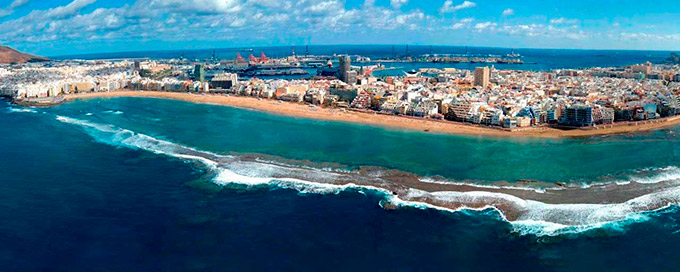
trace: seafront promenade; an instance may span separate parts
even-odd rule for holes
[[[391,128],[430,133],[457,135],[474,135],[500,137],[529,137],[544,138],[585,137],[640,132],[680,125],[680,116],[676,116],[652,120],[632,122],[626,122],[582,128],[559,129],[547,126],[507,129],[443,120],[394,115],[390,115],[358,110],[312,106],[306,104],[250,97],[175,92],[137,91],[124,89],[115,91],[70,94],[63,96],[66,102],[81,99],[125,97],[143,97],[179,100],[189,102],[227,106],[259,111],[286,116],[320,120],[342,122]]]

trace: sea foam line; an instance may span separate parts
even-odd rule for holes
[[[20,108],[10,107],[9,109],[8,107],[8,112],[15,113],[39,113],[35,110],[30,108]]]
[[[620,204],[548,204],[536,201],[526,200],[506,194],[479,191],[475,192],[427,192],[414,189],[409,189],[406,199],[402,199],[388,190],[374,186],[358,185],[351,183],[343,185],[313,182],[294,178],[275,178],[262,174],[267,173],[266,164],[245,163],[233,161],[231,165],[225,165],[215,160],[225,156],[199,150],[110,125],[105,125],[63,116],[57,116],[58,121],[80,126],[97,141],[112,145],[144,150],[185,160],[201,162],[216,174],[212,181],[219,185],[272,186],[297,190],[302,193],[337,193],[350,189],[372,191],[383,195],[387,201],[398,206],[434,209],[450,212],[457,212],[463,210],[478,210],[494,209],[513,226],[513,230],[522,235],[552,236],[573,233],[579,233],[593,229],[635,222],[645,221],[648,217],[635,209],[654,204],[662,200],[673,199],[677,201],[680,196],[678,189],[654,193],[636,198]],[[426,197],[442,201],[460,202],[464,200],[468,203],[491,203],[503,201],[524,212],[516,221],[508,221],[501,210],[490,204],[475,208],[462,206],[458,209],[449,209],[423,202],[407,200],[416,197]],[[567,217],[571,224],[561,223]],[[660,206],[659,211],[669,205]],[[244,166],[249,169],[237,169]],[[269,172],[277,170],[269,168]]]
[[[665,181],[678,180],[680,179],[680,168],[673,166],[666,167],[653,169],[645,169],[640,172],[651,171],[659,171],[659,173],[649,177],[637,177],[633,176],[628,179],[638,183],[645,184],[649,184],[663,182]]]

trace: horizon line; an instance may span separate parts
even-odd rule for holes
[[[53,58],[79,56],[105,54],[128,53],[164,52],[181,51],[187,51],[189,52],[207,50],[240,49],[267,48],[287,48],[322,46],[414,46],[419,47],[423,46],[442,47],[468,47],[477,48],[500,49],[529,50],[558,50],[581,51],[638,51],[661,52],[680,52],[680,49],[675,50],[669,49],[617,49],[613,48],[609,49],[570,48],[544,47],[546,48],[519,47],[487,46],[477,46],[434,44],[418,44],[396,43],[389,43],[381,44],[379,43],[363,44],[339,43],[341,44],[317,44],[295,45],[269,45],[245,46],[223,47],[210,47],[200,48],[178,49],[161,49],[118,51],[112,51],[89,53],[70,54],[46,56],[45,57]]]

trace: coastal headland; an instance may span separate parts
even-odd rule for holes
[[[178,100],[195,103],[221,105],[259,111],[292,117],[304,118],[328,121],[333,121],[400,129],[441,134],[462,135],[472,135],[500,137],[568,138],[575,138],[641,132],[665,128],[680,124],[680,116],[635,122],[624,122],[608,125],[570,129],[561,129],[545,126],[514,129],[504,129],[440,120],[383,114],[338,108],[314,107],[305,104],[263,99],[252,97],[173,92],[119,90],[117,91],[70,94],[63,96],[66,102],[79,99],[123,97],[143,97]]]

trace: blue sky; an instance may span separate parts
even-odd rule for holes
[[[48,56],[101,52],[238,47],[245,46],[346,44],[405,44],[481,46],[519,48],[624,49],[659,50],[680,50],[680,13],[677,0],[642,1],[614,0],[579,0],[561,1],[539,0],[517,1],[483,0],[216,0],[0,0],[0,43],[25,51]]]

